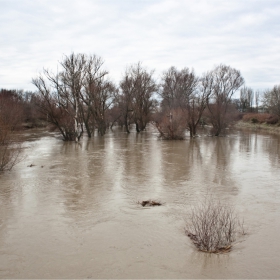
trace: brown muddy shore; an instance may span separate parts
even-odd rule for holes
[[[102,137],[84,138],[80,144],[62,142],[58,134],[37,130],[29,130],[21,133],[26,158],[11,171],[0,174],[0,279],[79,279],[94,278],[153,279],[196,278],[275,279],[280,278],[280,244],[279,240],[280,224],[280,136],[259,131],[231,130],[227,137],[209,137],[201,131],[201,137],[181,141],[160,141],[154,129],[150,128],[146,133],[128,135],[121,130],[115,129]],[[185,228],[191,208],[209,194],[226,204],[233,205],[238,214],[244,219],[247,235],[239,237],[233,245],[231,252],[223,254],[211,254],[199,252],[185,233]],[[149,200],[164,202],[160,207],[144,207],[136,202]]]

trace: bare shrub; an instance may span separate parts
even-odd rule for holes
[[[186,228],[186,233],[190,238],[198,249],[201,251],[212,253],[229,252],[232,246],[232,244],[236,238],[239,221],[232,206],[220,204],[222,203],[218,201],[215,201],[211,198],[206,198],[204,202],[199,204],[192,208],[189,221]]]
[[[11,130],[9,123],[8,124],[3,122],[0,114],[0,171],[9,170],[11,170],[15,164],[16,165],[21,159],[20,155],[21,153],[21,145],[15,141],[14,131]]]
[[[266,119],[266,123],[268,124],[272,124],[273,125],[278,123],[279,121],[279,117],[276,115],[272,115],[270,116]]]
[[[22,121],[22,112],[21,107],[17,98],[12,94],[3,94],[3,91],[1,91],[0,100],[0,171],[11,170],[14,165],[18,163],[21,159],[20,155],[21,153],[21,148],[20,143],[16,142],[15,139],[14,133],[16,129]]]
[[[160,138],[167,140],[182,140],[185,138],[186,128],[186,117],[183,111],[179,108],[176,109],[178,110],[173,110],[171,114],[171,112],[167,112],[166,110],[157,114],[154,119],[154,124],[158,130],[160,134]]]
[[[20,143],[16,143],[13,139],[13,131],[11,131],[9,126],[4,124],[1,120],[1,115],[0,118],[0,171],[8,170],[12,169],[14,165],[21,161],[21,151],[22,151]]]
[[[10,170],[18,163],[22,160],[21,153],[21,149],[20,145],[15,145],[17,146],[12,147],[9,145],[0,145],[0,171],[9,170]]]
[[[276,124],[279,122],[279,118],[277,115],[268,113],[250,113],[243,115],[243,116],[242,120],[246,122],[259,123]]]
[[[247,113],[249,114],[244,114],[242,120],[246,122],[259,123],[264,123],[273,115],[266,113]]]
[[[219,104],[208,104],[208,106],[206,110],[205,111],[204,116],[206,120],[206,122],[212,125],[211,134],[211,135],[216,136],[225,135],[227,132],[226,128],[228,127],[236,121],[237,121],[239,117],[239,113],[233,103],[228,103],[230,104],[226,104],[226,108],[223,108],[223,105]],[[225,110],[222,117],[221,119],[219,115],[221,110]]]

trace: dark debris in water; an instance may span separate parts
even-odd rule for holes
[[[141,204],[143,207],[148,206],[161,206],[162,204],[162,203],[157,201],[151,200],[144,200],[141,202],[138,201],[138,204]]]

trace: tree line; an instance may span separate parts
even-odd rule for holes
[[[253,90],[245,85],[245,81],[239,70],[223,64],[218,65],[211,70],[199,76],[191,69],[187,68],[179,69],[172,67],[163,72],[159,81],[154,78],[154,71],[146,68],[139,62],[128,67],[122,76],[119,84],[115,84],[110,80],[108,71],[104,69],[104,62],[102,58],[96,55],[77,54],[73,53],[68,56],[64,56],[55,72],[45,69],[36,77],[31,80],[37,90],[33,92],[25,92],[21,90],[9,90],[1,89],[0,94],[0,147],[7,147],[7,143],[11,141],[11,136],[24,122],[33,126],[39,126],[42,120],[49,123],[59,131],[65,141],[78,141],[84,133],[90,138],[96,130],[102,136],[110,126],[119,125],[123,126],[128,134],[134,127],[138,133],[146,129],[147,123],[152,123],[158,130],[160,136],[165,139],[183,139],[187,129],[191,137],[196,136],[198,125],[207,123],[212,126],[211,134],[217,136],[221,135],[225,129],[239,112],[250,112],[258,109],[260,103],[269,112],[280,118],[280,85],[276,85],[271,89],[262,92]],[[234,94],[239,91],[240,99],[233,99]]]
[[[55,73],[45,69],[37,78],[33,78],[32,83],[37,87],[36,97],[38,109],[60,132],[64,140],[78,141],[84,132],[90,137],[96,128],[100,135],[104,135],[108,126],[117,123],[124,126],[127,132],[130,132],[131,124],[134,124],[137,132],[142,132],[150,121],[157,127],[161,137],[168,139],[183,139],[186,128],[192,137],[196,136],[198,126],[203,118],[213,126],[212,133],[216,136],[220,135],[229,123],[233,108],[232,96],[244,83],[244,79],[239,71],[229,66],[221,64],[201,76],[197,76],[194,71],[187,68],[179,69],[171,67],[163,73],[160,82],[156,82],[153,71],[148,71],[140,62],[127,68],[118,86],[109,79],[108,72],[103,69],[103,60],[95,55],[76,54],[72,53],[60,62],[60,70]]]

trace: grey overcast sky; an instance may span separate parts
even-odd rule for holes
[[[162,72],[172,66],[179,68],[187,67],[193,68],[198,75],[209,70],[221,63],[231,66],[241,71],[247,85],[255,89],[266,89],[280,83],[280,0],[119,0],[0,0],[0,88],[36,90],[31,81],[44,67],[56,71],[58,63],[64,55],[68,55],[72,52],[77,53],[96,54],[105,60],[104,66],[110,73],[112,80],[118,83],[127,66],[141,61],[146,68],[155,70],[155,78],[159,78]]]

